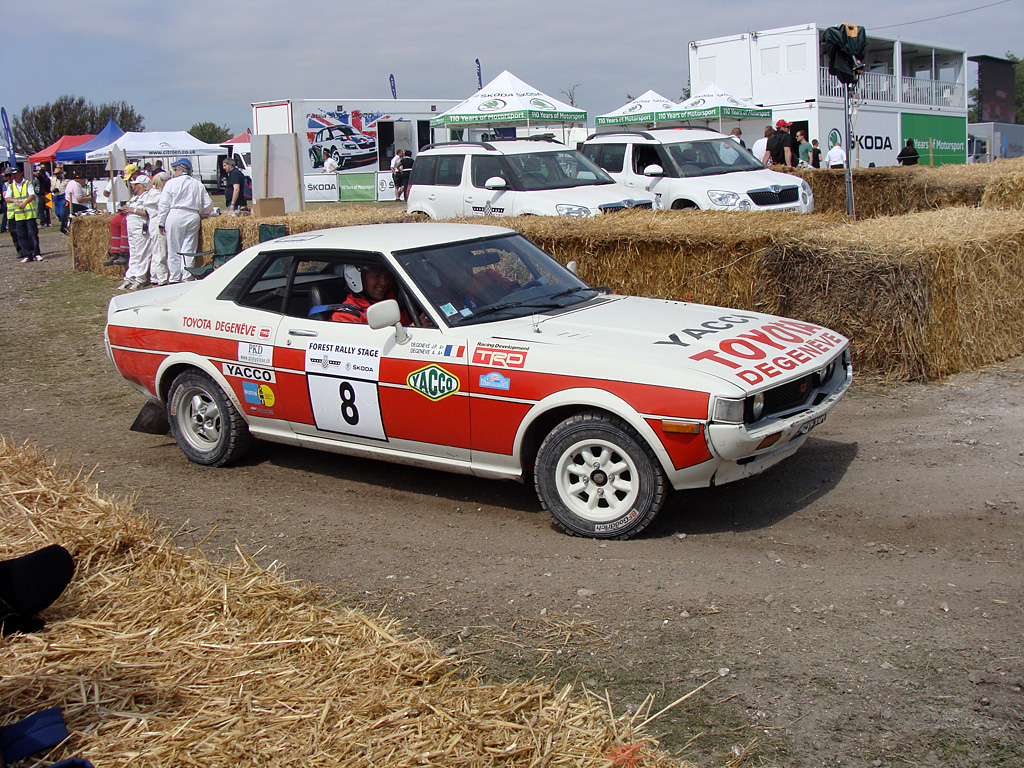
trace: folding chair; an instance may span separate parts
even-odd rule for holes
[[[259,231],[258,242],[261,243],[287,235],[287,225],[259,224]]]
[[[179,255],[195,257],[200,256],[204,257],[212,255],[212,263],[201,267],[186,267],[187,271],[197,279],[201,279],[217,268],[221,266],[242,250],[241,230],[232,228],[228,229],[216,228],[214,232],[213,239],[214,250],[195,253],[181,253]]]

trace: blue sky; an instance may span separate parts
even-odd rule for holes
[[[995,0],[908,0],[903,3],[863,0],[856,5],[824,2],[745,0],[717,3],[696,3],[679,0],[519,0],[505,4],[459,0],[372,0],[364,3],[252,0],[224,4],[215,0],[41,0],[37,4],[2,0],[5,33],[2,49],[3,71],[10,74],[13,61],[20,75],[3,79],[0,102],[11,115],[69,93],[97,103],[124,99],[145,117],[147,130],[182,130],[207,119],[238,133],[251,126],[251,102],[285,98],[365,99],[390,97],[389,75],[394,74],[399,98],[466,99],[476,88],[475,58],[481,61],[484,83],[505,69],[558,99],[574,86],[577,105],[595,115],[610,111],[650,88],[675,100],[688,80],[687,43],[694,40],[811,22],[829,26],[844,22],[863,24],[869,33],[883,26],[940,16],[987,4]],[[1024,57],[1024,0],[1009,0],[991,7],[928,22],[878,30],[878,36],[898,37],[1000,57],[1009,50]]]

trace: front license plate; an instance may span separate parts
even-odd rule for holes
[[[827,414],[823,414],[807,422],[801,426],[798,434],[802,435],[806,434],[814,428],[825,421]]]

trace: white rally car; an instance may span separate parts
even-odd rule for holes
[[[458,224],[417,223],[356,226],[289,236],[248,249],[201,281],[116,296],[110,303],[106,333],[107,351],[121,374],[150,399],[136,423],[158,412],[189,460],[219,466],[238,459],[255,438],[496,478],[534,480],[541,502],[561,529],[577,535],[624,539],[646,528],[663,505],[668,490],[718,485],[756,474],[793,454],[848,389],[852,375],[847,338],[819,325],[752,312],[608,294],[591,287],[520,234],[504,228]],[[365,269],[391,272],[394,288],[365,311],[364,322],[333,322],[330,318],[359,319]]]

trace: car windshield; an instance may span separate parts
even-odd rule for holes
[[[664,145],[680,177],[694,177],[715,175],[741,171],[757,170],[764,167],[749,151],[730,138],[711,139]]]
[[[521,235],[513,234],[479,240],[401,252],[394,254],[407,273],[450,326],[463,325],[520,317],[565,308],[594,298],[600,290],[591,287]]]
[[[514,187],[524,190],[541,190],[562,189],[580,186],[615,183],[606,172],[576,150],[566,150],[544,151],[505,155],[505,159],[514,178]]]

